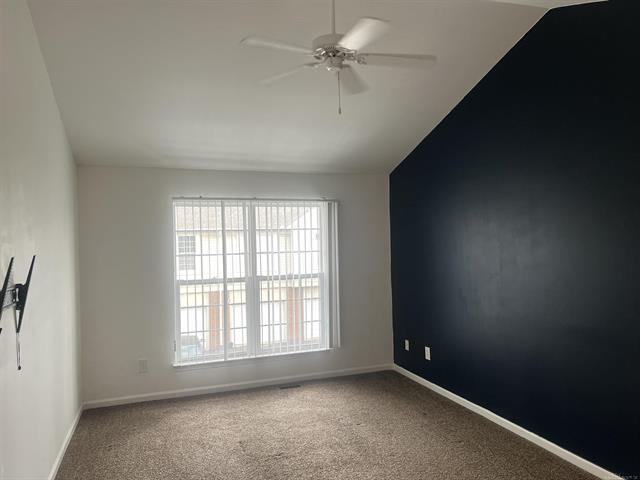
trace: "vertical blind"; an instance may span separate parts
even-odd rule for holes
[[[179,198],[173,200],[176,298],[176,363],[217,361],[327,349],[340,346],[339,323],[337,202],[321,200],[266,200]]]

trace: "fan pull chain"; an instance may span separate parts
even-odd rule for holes
[[[338,70],[337,75],[338,97],[338,114],[340,115],[342,114],[341,103],[341,94],[340,77],[340,73]]]

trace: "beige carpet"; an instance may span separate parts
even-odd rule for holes
[[[304,383],[298,388],[282,389],[276,387],[247,391],[92,410],[84,412],[57,476],[57,480],[212,479],[230,480],[367,479],[491,480],[504,479],[576,480],[593,478],[551,454],[393,372],[380,373]]]

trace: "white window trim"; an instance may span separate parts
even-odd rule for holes
[[[173,367],[183,369],[225,366],[231,364],[252,364],[270,360],[285,359],[292,356],[320,354],[339,348],[341,344],[339,274],[338,221],[338,209],[339,201],[335,199],[319,198],[303,198],[215,197],[203,197],[173,196],[171,200],[172,219],[171,230],[173,240],[172,265],[173,263],[174,314]],[[323,309],[328,319],[321,327],[329,329],[325,334],[328,339],[325,347],[316,349],[286,352],[281,352],[220,360],[207,359],[192,361],[185,361],[180,359],[178,347],[181,334],[180,317],[180,303],[178,283],[178,270],[175,259],[178,246],[176,242],[176,235],[175,202],[183,200],[279,202],[324,202],[328,208],[321,210],[322,214],[327,214],[326,222],[322,221],[327,227],[327,244],[322,247],[327,260],[327,271],[322,274],[323,286],[329,297],[328,302],[324,302]],[[250,243],[249,247],[255,254],[255,235],[248,235]],[[259,322],[259,315],[251,315],[247,314],[247,322],[252,317]],[[252,208],[250,217],[254,217],[255,212]],[[250,279],[254,282],[257,277],[253,275]],[[251,220],[255,225],[255,217]],[[226,305],[226,294],[224,300]]]

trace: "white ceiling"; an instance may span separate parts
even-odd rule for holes
[[[383,67],[356,67],[372,88],[364,94],[343,98],[343,116],[336,113],[336,80],[325,71],[307,71],[267,87],[257,84],[260,79],[306,61],[294,54],[241,47],[238,42],[246,35],[261,35],[304,45],[329,30],[329,0],[81,0],[29,0],[33,19],[74,155],[78,163],[269,171],[355,172],[387,172],[400,162],[545,12],[545,8],[479,0],[337,0],[337,29],[345,32],[361,15],[388,19],[394,27],[388,35],[371,46],[370,51],[424,53],[438,54],[438,64],[431,70],[396,70]],[[521,1],[530,4],[550,4],[545,0]]]

